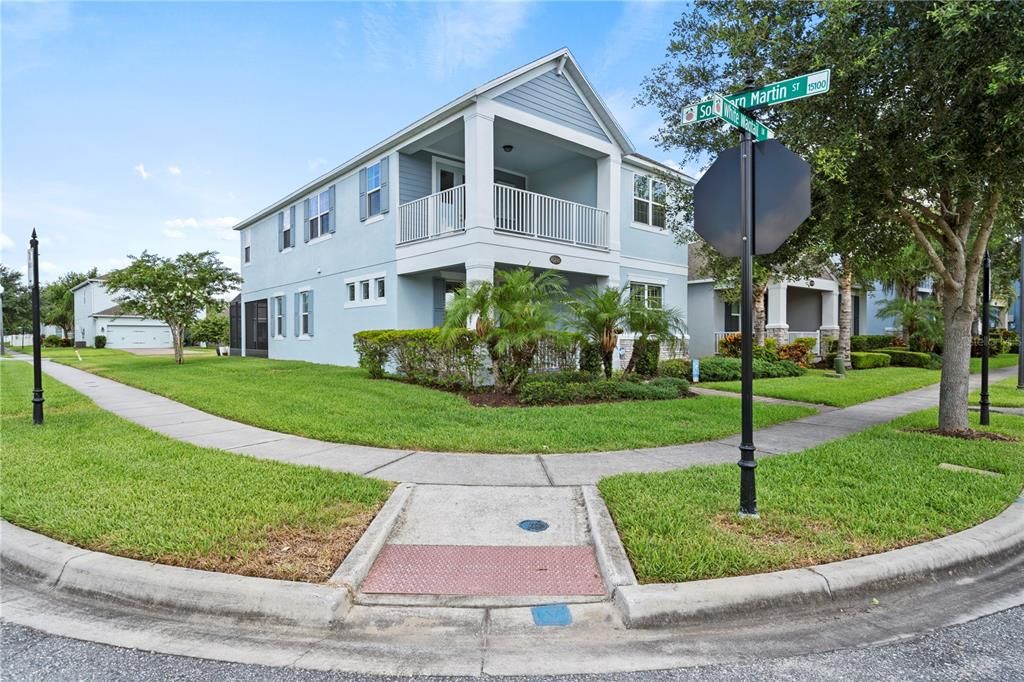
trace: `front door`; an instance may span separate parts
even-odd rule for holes
[[[435,192],[439,192],[453,188],[453,187],[465,184],[465,172],[462,166],[454,163],[444,162],[438,162],[436,165]]]
[[[451,191],[458,187],[465,186],[465,175],[464,168],[454,163],[436,163],[435,191],[439,193],[435,207],[433,234],[443,234],[463,229],[465,225],[465,196],[464,191]]]

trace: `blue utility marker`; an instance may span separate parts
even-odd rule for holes
[[[517,524],[521,529],[530,532],[543,532],[549,528],[549,524],[546,521],[531,519],[521,521]]]
[[[566,604],[552,604],[536,606],[531,609],[534,623],[538,626],[569,626],[572,622],[572,616]]]

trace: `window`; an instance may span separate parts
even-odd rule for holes
[[[657,284],[635,283],[630,283],[630,290],[632,299],[636,302],[642,303],[648,308],[661,308],[663,305],[663,297],[664,285]]]
[[[348,297],[348,301],[354,303],[356,300],[356,286],[354,282],[347,284]]]
[[[243,234],[243,262],[248,265],[251,261],[251,229],[246,229]]]
[[[287,249],[294,246],[294,231],[292,221],[293,211],[290,209],[282,212],[282,249]]]
[[[634,174],[634,197],[633,222],[653,226],[659,228],[664,228],[666,224],[666,206],[667,188],[664,183],[644,175]]]
[[[370,284],[369,280],[360,281],[361,299],[363,301],[368,301],[370,298]]]
[[[381,299],[385,298],[385,278],[381,277],[375,279],[375,294],[376,298]]]
[[[285,322],[285,298],[283,295],[274,297],[274,335],[278,337],[284,337],[286,333]]]
[[[386,305],[386,294],[387,288],[385,271],[360,274],[345,280],[346,296],[344,307],[348,308]]]
[[[302,335],[310,335],[310,322],[312,313],[310,303],[310,291],[299,292],[299,307],[300,329]]]
[[[366,213],[369,218],[380,214],[382,209],[381,202],[381,164],[377,163],[367,168],[366,177],[366,196],[367,208]]]
[[[309,198],[309,208],[310,240],[315,239],[330,232],[330,190],[326,190]]]

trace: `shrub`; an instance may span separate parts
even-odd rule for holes
[[[48,335],[43,338],[42,342],[42,346],[47,347],[60,347],[63,342],[63,338],[58,335]]]
[[[658,375],[661,377],[678,378],[689,380],[692,375],[692,364],[690,360],[678,359],[669,359],[659,363]]]
[[[520,403],[530,405],[541,405],[564,404],[601,400],[663,400],[677,398],[687,394],[689,384],[684,380],[665,377],[646,383],[625,380],[601,378],[579,383],[563,383],[538,379],[532,379],[521,384],[518,397]]]
[[[753,346],[753,358],[771,362],[781,359],[778,346],[776,339],[772,338],[766,338],[764,344],[760,346]]]
[[[932,356],[928,353],[911,351],[900,348],[882,348],[879,352],[887,354],[891,359],[891,365],[895,366],[931,368],[933,364]]]
[[[660,356],[660,345],[659,340],[640,337],[634,340],[633,351],[636,358],[635,366],[635,370],[637,374],[643,377],[651,377],[657,375],[658,363]]]
[[[741,360],[737,358],[706,357],[700,360],[700,381],[732,381],[741,379]],[[805,370],[795,363],[782,360],[768,362],[754,358],[753,364],[753,374],[756,379],[769,378],[794,377],[804,374]]]
[[[553,372],[540,372],[531,374],[527,376],[522,380],[521,385],[530,383],[547,382],[560,384],[581,383],[589,383],[598,380],[599,376],[598,373],[578,371],[555,371]]]
[[[470,330],[452,336],[449,342],[442,341],[440,329],[417,329],[413,330],[371,330],[355,333],[354,344],[359,357],[360,367],[367,370],[371,378],[384,378],[388,364],[392,363],[401,376],[416,383],[447,388],[473,387],[482,367],[482,360],[479,341]]]
[[[1005,329],[996,329],[990,331],[990,336],[994,337],[998,337],[1002,340],[1004,348],[1003,352],[1014,353],[1019,353],[1019,337],[1017,333],[1013,331]]]
[[[886,335],[857,335],[851,337],[851,352],[866,352],[901,344],[897,337]]]
[[[851,352],[851,362],[854,369],[867,369],[891,366],[891,357],[885,353],[879,352]]]
[[[648,385],[660,388],[666,388],[674,390],[678,397],[682,397],[688,395],[689,391],[689,381],[680,377],[673,377],[663,376],[651,380]]]
[[[810,337],[797,338],[794,342],[781,346],[778,350],[777,357],[781,360],[785,360],[793,362],[805,368],[810,363],[812,349],[817,344],[817,339]]]
[[[723,357],[727,357],[734,358],[739,357],[741,353],[742,335],[738,333],[732,333],[720,338],[718,345],[718,354]]]
[[[600,350],[597,345],[592,342],[584,340],[580,344],[579,369],[584,372],[588,372],[597,373],[602,371],[603,367],[603,363]]]
[[[1009,343],[1005,343],[1001,337],[997,337],[990,334],[989,345],[989,356],[992,357],[1003,354],[1010,345]],[[983,353],[983,337],[979,336],[973,336],[971,346],[971,357],[981,357]]]
[[[106,345],[107,339],[105,335],[96,335],[94,339],[94,344],[95,348],[99,349],[103,349]]]

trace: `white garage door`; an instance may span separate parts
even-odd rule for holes
[[[171,341],[170,330],[162,327],[135,325],[110,325],[107,331],[107,346],[111,348],[168,348],[172,345]]]

